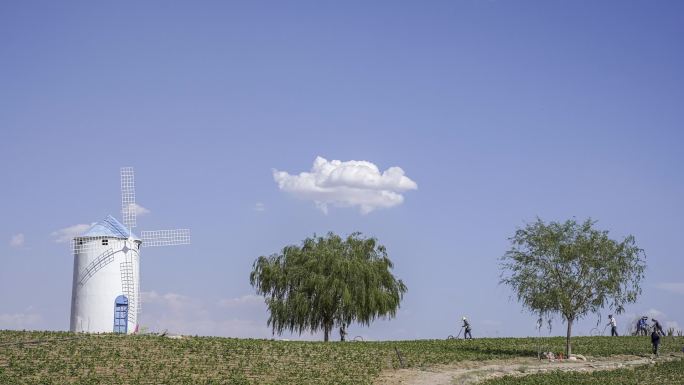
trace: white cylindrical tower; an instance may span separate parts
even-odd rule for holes
[[[133,333],[137,331],[140,296],[139,264],[140,260],[139,252],[141,241],[113,217],[109,216],[102,221],[95,224],[86,233],[74,238],[74,262],[70,330],[74,332],[101,333]]]

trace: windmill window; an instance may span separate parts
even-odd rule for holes
[[[107,246],[108,244],[108,239],[104,239],[103,238],[102,243],[103,246]]]

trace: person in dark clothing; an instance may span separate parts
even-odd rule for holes
[[[653,354],[657,356],[659,356],[658,348],[659,348],[660,341],[660,337],[659,333],[655,330],[651,333],[651,338],[653,346]]]
[[[462,328],[464,328],[465,329],[464,334],[464,339],[472,339],[471,328],[471,327],[466,317],[464,315],[463,319],[463,323]]]
[[[658,320],[652,318],[651,320],[653,323],[653,330],[657,332],[661,334],[659,335],[665,336],[665,334],[661,325],[658,321]]]
[[[611,336],[618,336],[616,321],[613,315],[609,315],[609,322],[606,326],[610,325],[611,327]]]
[[[347,333],[345,324],[342,324],[340,327],[339,331],[340,335],[340,341],[343,342],[346,340]]]

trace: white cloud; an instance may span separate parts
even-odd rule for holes
[[[264,297],[256,295],[245,295],[241,297],[222,299],[217,302],[217,306],[225,308],[236,308],[246,306],[260,306],[265,304]]]
[[[6,313],[0,314],[0,329],[26,329],[30,330],[35,328],[38,323],[42,321],[42,316],[34,311],[29,307],[25,312],[17,313]]]
[[[302,172],[297,175],[292,175],[284,171],[273,170],[273,177],[280,190],[287,192],[299,198],[312,201],[326,214],[329,205],[343,207],[358,207],[362,213],[366,214],[378,208],[389,208],[403,203],[403,192],[417,189],[417,184],[405,175],[403,170],[399,167],[391,167],[381,173],[376,164],[366,161],[346,161],[334,160],[330,161],[319,156],[315,160],[310,172]]]
[[[145,303],[149,303],[160,304],[173,311],[181,311],[192,303],[189,297],[179,294],[174,293],[170,293],[160,294],[155,291],[150,292],[142,292],[141,295],[142,301]]]
[[[222,299],[212,302],[175,293],[159,293],[155,291],[141,293],[143,302],[144,311],[141,322],[144,327],[150,327],[154,330],[167,330],[173,334],[222,336],[235,337],[268,338],[272,336],[271,330],[266,323],[268,317],[266,308],[262,297],[254,295],[245,295],[240,297]]]
[[[672,293],[677,294],[684,295],[684,282],[672,282],[668,283],[661,283],[655,286],[659,289],[671,292]]]
[[[57,230],[51,233],[51,235],[57,243],[63,243],[70,242],[74,237],[79,235],[87,231],[93,225],[89,224],[77,224],[72,226],[71,226]]]
[[[134,211],[136,215],[140,216],[151,213],[150,212],[150,210],[136,203],[133,203],[129,205],[129,210]]]
[[[150,210],[136,203],[131,204],[131,205],[134,210],[136,214],[136,215],[140,216],[151,213],[150,212]]]
[[[665,321],[664,325],[665,331],[666,331],[671,328],[675,330],[675,331],[679,331],[682,330],[677,321]]]
[[[665,317],[665,313],[656,309],[653,309],[653,308],[646,311],[645,314],[647,316],[650,318],[654,318],[656,319],[660,318],[661,319]]]
[[[23,233],[18,233],[20,234],[13,235],[10,241],[10,246],[15,248],[19,248],[23,246],[25,242],[25,237]]]
[[[258,202],[257,202],[254,207],[254,210],[260,212],[265,211],[266,207],[264,203]]]

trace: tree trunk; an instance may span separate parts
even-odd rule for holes
[[[568,318],[567,321],[567,325],[566,346],[566,351],[565,349],[566,358],[569,358],[571,353],[571,345],[570,341],[572,329],[573,319]]]
[[[333,321],[331,319],[327,319],[323,322],[324,330],[324,342],[328,342],[330,337],[331,332],[334,325]]]

